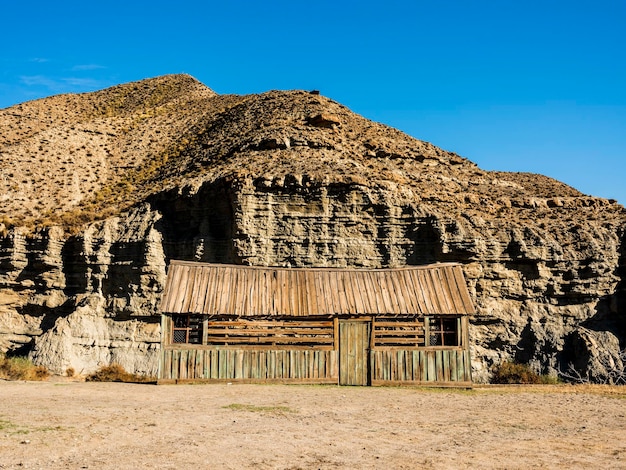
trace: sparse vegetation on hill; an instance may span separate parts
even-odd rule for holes
[[[21,104],[0,111],[0,193],[3,203],[0,209],[0,221],[6,229],[14,226],[37,227],[52,225],[72,227],[118,213],[139,200],[134,185],[138,185],[160,165],[162,157],[180,145],[180,140],[210,108],[205,102],[216,94],[189,76],[180,75],[162,77],[118,86],[98,92],[81,95],[62,95]]]
[[[447,198],[452,205],[480,203],[480,197],[467,199],[465,193],[470,187],[474,194],[483,186],[490,197],[500,194],[505,200],[524,196],[526,187],[547,187],[545,197],[573,197],[581,195],[576,190],[544,177],[484,172],[467,160],[352,113],[342,105],[322,96],[301,91],[276,91],[250,96],[218,95],[188,75],[171,75],[117,86],[97,92],[80,95],[62,95],[17,105],[0,111],[0,222],[5,230],[15,226],[35,228],[56,225],[75,230],[83,224],[118,214],[165,188],[182,184],[194,178],[213,179],[232,174],[281,175],[306,175],[313,180],[332,179],[360,185],[403,185],[413,188],[426,199],[436,186],[438,197]],[[483,207],[504,218],[511,204],[504,203],[496,207]]]

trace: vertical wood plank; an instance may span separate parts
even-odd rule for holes
[[[420,381],[422,382],[426,382],[427,380],[427,367],[426,352],[424,351],[418,351],[419,360],[420,376]]]
[[[238,350],[233,350],[232,352],[234,356],[235,361],[234,378],[242,378],[243,376],[243,357]]]
[[[206,350],[206,361],[207,365],[205,373],[205,377],[213,379],[217,378],[217,362],[214,357],[218,354],[216,350]]]
[[[277,369],[277,377],[284,378],[286,377],[285,370],[285,351],[277,351],[276,353]]]
[[[159,369],[159,378],[162,379],[170,379],[171,377],[171,372],[169,369],[168,361],[168,357],[170,353],[169,351],[162,348],[161,351],[161,366]]]
[[[171,354],[172,365],[171,368],[171,378],[174,379],[178,379],[178,370],[177,351],[172,349]]]
[[[260,351],[259,354],[259,378],[264,379],[268,378],[267,377],[267,352],[265,351]]]
[[[194,378],[198,378],[202,377],[203,365],[203,359],[204,353],[203,355],[204,350],[196,350],[195,358],[194,377]]]
[[[222,371],[222,365],[220,362],[220,379],[235,379],[235,351],[228,349],[225,350],[220,350],[220,357],[223,357],[224,363],[223,374]]]
[[[191,350],[190,353],[189,361],[188,366],[188,378],[192,379],[196,378],[196,374],[198,359],[198,354],[199,350],[195,349],[197,350]]]
[[[181,350],[180,352],[179,369],[179,377],[182,379],[187,379],[188,365],[188,351],[186,350]]]
[[[465,349],[464,351],[463,349],[463,378],[465,382],[471,382],[472,380],[472,367],[469,349]]]
[[[443,368],[443,381],[445,382],[449,382],[451,377],[450,372],[450,351],[446,350],[442,350],[442,363],[441,367]]]
[[[449,352],[450,356],[449,360],[450,366],[450,381],[454,382],[458,381],[457,356],[459,351],[455,350],[450,350]]]
[[[228,362],[227,351],[223,350],[219,350],[217,351],[212,351],[212,358],[216,363],[214,369],[212,366],[212,378],[216,374],[215,378],[221,378],[219,379],[227,378]]]
[[[443,351],[441,350],[437,350],[436,353],[436,366],[437,376],[436,380],[439,381],[443,381]]]
[[[405,357],[405,369],[406,379],[404,380],[411,381],[413,380],[413,372],[412,351],[408,350],[404,350],[403,353]]]
[[[301,378],[301,372],[302,366],[300,362],[300,351],[292,350],[290,353],[291,370],[292,370],[291,378]]]
[[[389,360],[389,351],[381,351],[381,361],[383,369],[382,371],[383,373],[383,380],[389,380],[389,372],[391,369],[391,363]]]
[[[435,351],[426,351],[426,355],[427,375],[427,381],[437,381],[436,370],[436,356]]]
[[[247,378],[258,378],[258,351],[246,351],[247,355],[249,359],[249,369],[248,373]]]
[[[268,351],[268,368],[267,377],[271,379],[275,378],[277,377],[276,370],[276,352],[274,351]]]

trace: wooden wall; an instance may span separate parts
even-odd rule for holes
[[[450,384],[471,384],[471,368],[469,351],[460,348],[452,349],[443,349],[384,350],[375,350],[370,352],[371,385],[387,385],[403,383]]]
[[[159,382],[209,381],[322,383],[339,384],[339,353],[334,350],[254,350],[224,349],[168,348],[162,349]],[[435,349],[401,349],[373,350],[369,353],[371,385],[421,384],[470,386],[471,380],[470,351],[459,348]]]
[[[433,346],[426,343],[429,322],[421,318],[399,318],[308,320],[212,320],[204,319],[203,344],[189,344],[171,343],[172,319],[164,315],[162,319],[163,337],[158,382],[211,381],[321,383],[348,385],[387,385],[410,384],[471,386],[471,371],[467,316],[457,317],[458,346]]]
[[[264,350],[204,348],[168,348],[162,349],[159,382],[164,383],[171,381],[239,381],[264,382],[332,383],[336,384],[338,380],[338,353],[334,350]]]

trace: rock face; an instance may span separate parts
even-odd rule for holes
[[[602,382],[607,376],[607,365],[623,367],[618,356],[626,341],[626,210],[616,202],[587,196],[563,184],[544,176],[484,171],[463,158],[351,113],[348,109],[318,94],[294,91],[245,96],[218,96],[188,76],[171,76],[125,85],[93,94],[49,98],[0,111],[0,127],[4,130],[0,161],[13,163],[11,177],[4,171],[5,205],[0,211],[0,349],[28,353],[34,361],[62,374],[68,366],[85,373],[114,361],[135,372],[155,375],[160,337],[158,306],[169,259],[178,259],[271,266],[391,267],[446,261],[462,261],[478,313],[472,320],[471,337],[475,381],[488,381],[491,367],[506,359],[528,363],[538,372],[553,374],[573,364],[580,374]],[[54,166],[52,155],[61,155],[55,174],[87,175],[83,185],[60,185],[58,193],[44,195],[60,204],[43,208],[26,202],[43,196],[35,189],[52,169],[23,164],[30,154]],[[95,135],[76,148],[74,137],[63,138],[69,126]],[[60,122],[59,109],[73,111]]]

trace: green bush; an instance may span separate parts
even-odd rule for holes
[[[505,361],[495,368],[492,379],[492,383],[499,384],[537,384],[542,383],[542,377],[530,369],[528,365]]]
[[[550,385],[554,385],[560,383],[559,377],[555,375],[541,375],[540,378],[542,384]]]
[[[0,378],[11,380],[20,380],[41,381],[46,379],[50,376],[50,372],[43,366],[36,366],[28,359],[24,357],[7,357],[3,355],[0,355]]]

